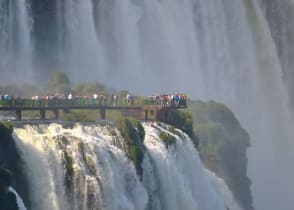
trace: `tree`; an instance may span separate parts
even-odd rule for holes
[[[105,92],[105,87],[102,83],[96,82],[95,83],[81,84],[76,85],[74,88],[74,92],[77,94],[85,95],[90,94],[96,93]]]
[[[46,92],[49,92],[55,94],[68,94],[70,90],[70,81],[68,77],[64,72],[58,71],[56,72],[54,72],[48,81],[47,85]]]

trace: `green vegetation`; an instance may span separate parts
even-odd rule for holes
[[[13,132],[13,127],[11,123],[12,122],[6,121],[4,121],[0,123],[0,132],[7,132],[11,135]]]
[[[55,94],[56,93],[68,94],[70,91],[70,81],[68,77],[64,72],[58,71],[54,73],[53,73],[49,80],[48,79],[48,83],[46,87],[47,92]]]
[[[170,125],[168,131],[169,129],[169,133],[170,132],[182,138],[183,138],[183,134],[177,130],[176,130],[174,126]]]
[[[75,110],[73,110],[69,112],[63,114],[63,117],[64,121],[81,122],[85,122],[94,121],[93,116],[96,116],[97,114],[94,110],[92,114],[90,111],[81,110],[77,111]]]
[[[199,139],[199,151],[201,159],[208,168],[216,173],[220,177],[224,179],[241,205],[247,210],[253,210],[252,201],[252,196],[250,190],[250,180],[247,176],[247,161],[246,152],[248,147],[250,146],[248,133],[243,129],[234,115],[224,104],[217,103],[213,101],[207,102],[207,103],[199,101],[189,101],[188,110],[192,117],[194,122],[194,130]]]
[[[101,94],[106,92],[107,90],[107,88],[102,84],[98,82],[94,82],[96,83],[80,84],[77,85],[73,88],[73,92],[77,93],[81,95],[88,95],[90,93],[97,93]]]
[[[106,115],[106,119],[111,119],[117,121],[118,121],[123,117],[120,111],[112,110],[107,110]],[[100,119],[100,114],[99,117]]]
[[[144,148],[142,143],[144,139],[145,135],[145,132],[143,127],[139,121],[135,119],[129,118],[121,118],[119,122],[118,123],[118,128],[121,134],[124,138],[125,146],[125,151],[128,157],[133,163],[135,166],[137,172],[142,178],[142,174],[143,170],[141,165],[144,157]]]
[[[171,145],[175,144],[176,140],[176,138],[172,135],[169,134],[165,132],[160,132],[159,137],[162,139],[166,146],[167,147]]]
[[[40,119],[41,116],[39,111],[22,111],[22,117],[24,118],[26,117],[31,118],[35,118]],[[47,112],[46,115],[46,117],[49,117],[50,113],[49,115],[50,112]]]
[[[167,123],[181,130],[187,134],[188,134],[191,139],[196,147],[197,149],[198,145],[198,138],[195,136],[193,128],[193,120],[191,114],[187,112],[183,112],[178,110],[172,110],[168,117]]]
[[[144,128],[140,122],[140,121],[134,118],[128,118],[128,119],[130,122],[133,128],[135,128],[137,131],[138,132],[140,141],[143,142],[145,137],[145,132]]]

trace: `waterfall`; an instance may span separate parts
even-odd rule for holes
[[[293,133],[290,127],[293,123],[291,117],[280,64],[275,47],[267,24],[255,0],[243,1],[192,0],[178,1],[162,1],[150,0],[141,2],[128,7],[128,14],[137,14],[133,19],[137,24],[131,28],[129,35],[134,38],[134,42],[128,45],[123,52],[117,51],[118,57],[133,53],[134,47],[138,47],[139,60],[133,59],[128,62],[140,62],[141,67],[134,63],[137,68],[130,68],[124,64],[116,60],[117,56],[111,57],[111,61],[119,63],[122,70],[117,73],[118,78],[114,77],[107,82],[120,87],[130,89],[142,94],[148,94],[160,91],[164,92],[181,91],[185,92],[192,98],[211,99],[226,103],[234,112],[251,137],[252,147],[248,154],[249,162],[249,175],[252,180],[253,195],[256,209],[292,209],[294,205],[293,201],[290,197],[294,192],[290,185],[294,173],[293,168],[289,167],[294,159],[293,154]],[[125,40],[116,38],[117,34],[123,34],[115,25],[121,15],[118,10],[111,10],[119,6],[118,1],[105,2],[101,0],[97,7],[104,12],[97,14],[99,20],[105,23],[100,30],[107,35],[100,38],[106,49],[111,51],[124,44]],[[106,68],[105,75],[111,75],[115,68]],[[105,15],[107,19],[103,19]]]
[[[177,142],[167,148],[158,135],[162,132],[169,132],[167,128],[151,124],[145,124],[146,135],[145,144],[146,150],[143,165],[143,178],[142,183],[136,173],[135,168],[119,145],[123,138],[119,135],[114,136],[110,133],[114,128],[107,126],[92,125],[86,126],[77,125],[73,128],[65,128],[57,124],[35,126],[27,125],[23,128],[16,128],[14,135],[18,149],[23,160],[25,172],[29,182],[31,209],[54,210],[64,210],[68,209],[81,210],[97,209],[110,210],[160,210],[167,209],[174,210],[187,209],[225,210],[223,197],[209,179],[202,165],[197,152],[193,144],[187,135],[179,131],[180,136],[175,136]]]
[[[293,63],[293,48],[294,40],[292,34],[293,34],[294,14],[294,5],[292,0],[276,1],[272,1],[258,0],[260,3],[270,28],[273,39],[275,43],[282,68],[283,72],[283,79],[288,89],[288,93],[291,101],[292,106],[294,102],[294,97],[292,89],[294,84],[293,79],[293,73],[292,69]]]
[[[206,170],[206,173],[210,179],[210,180],[216,187],[216,188],[220,190],[220,194],[223,195],[225,202],[226,203],[228,208],[231,209],[236,210],[240,210],[242,209],[238,203],[236,202],[232,193],[227,186],[223,180],[219,178],[212,172],[208,170]]]
[[[279,58],[277,52],[282,53],[274,44],[268,25],[256,0],[136,0],[87,0],[81,1],[65,0],[56,2],[56,24],[55,29],[57,46],[52,57],[58,55],[60,61],[56,65],[68,73],[73,82],[99,80],[114,88],[125,89],[144,95],[161,92],[185,92],[193,99],[216,100],[226,104],[231,108],[250,135],[252,146],[248,154],[249,164],[249,175],[252,180],[252,189],[256,210],[294,209],[294,201],[291,197],[294,193],[294,189],[289,185],[294,175],[293,167],[289,167],[294,159],[293,138],[291,112],[288,102],[288,96],[285,87],[284,80],[291,80],[291,73],[283,72],[281,66],[285,68],[287,61]],[[1,58],[0,67],[5,77],[0,76],[2,81],[18,75],[32,77],[31,62],[33,50],[30,35],[32,24],[29,5],[35,1],[23,0],[8,1],[1,0],[0,15],[0,52]],[[45,74],[49,70],[44,63],[44,68],[40,68],[37,74]],[[287,45],[291,38],[283,36],[282,45]],[[281,51],[287,54],[286,58],[290,62],[288,51]],[[289,0],[289,13],[293,3]],[[52,183],[52,188],[60,189]],[[8,72],[16,72],[19,74],[8,74]],[[53,0],[49,4],[55,4]],[[291,82],[287,81],[288,87]]]
[[[23,201],[16,191],[11,187],[9,187],[9,191],[13,193],[14,195],[15,193],[18,209],[21,210],[27,210],[23,202]]]
[[[92,0],[77,1],[73,0],[64,0],[63,3],[57,1],[57,7],[56,9],[58,13],[57,18],[58,32],[57,30],[58,38],[58,47],[57,51],[61,60],[61,66],[63,71],[70,70],[69,73],[74,82],[88,81],[94,77],[92,76],[100,76],[96,79],[103,80],[103,60],[102,47],[98,38],[94,17]],[[81,69],[95,74],[85,74],[81,79],[80,74]]]
[[[27,126],[26,129],[16,129],[16,133],[18,137],[17,144],[25,163],[25,170],[29,178],[30,194],[32,205],[32,209],[44,209],[62,210],[71,209],[75,210],[100,209],[116,209],[143,210],[145,205],[147,196],[143,187],[140,183],[133,166],[130,163],[122,151],[112,145],[111,137],[105,134],[105,129],[98,127],[78,127],[74,129],[64,129],[59,125],[53,125],[47,126],[43,125],[38,127]]]
[[[18,82],[31,82],[33,75],[33,64],[32,66],[33,59],[32,54],[33,52],[31,36],[32,26],[32,20],[30,16],[30,5],[29,1],[23,0],[17,0],[13,1],[1,0],[0,3],[0,30],[1,28],[0,37],[0,53],[1,59],[0,63],[1,75],[1,82],[11,82],[9,81]]]
[[[148,151],[149,157],[144,164],[144,172],[148,173],[142,176],[148,180],[144,180],[145,186],[150,188],[152,193],[151,202],[153,204],[150,209],[159,210],[169,209],[170,210],[185,209],[189,210],[196,209],[214,210],[215,209],[225,209],[222,198],[215,191],[210,183],[201,163],[197,152],[190,139],[183,132],[181,137],[176,135],[176,144],[167,148],[160,138],[159,136],[159,132],[167,132],[172,135],[166,128],[144,125],[146,135],[144,143]],[[153,175],[149,178],[149,174]]]

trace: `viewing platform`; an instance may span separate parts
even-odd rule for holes
[[[0,100],[0,111],[10,111],[15,112],[16,116],[16,120],[22,120],[22,111],[39,111],[41,120],[46,120],[46,112],[49,111],[53,112],[54,119],[58,120],[60,111],[67,113],[73,110],[99,110],[101,119],[104,120],[106,119],[106,112],[109,110],[113,110],[120,111],[122,115],[128,117],[133,117],[142,120],[149,120],[166,122],[169,114],[171,110],[187,108],[186,99],[174,100],[167,100],[145,99],[129,101],[125,100],[119,100],[111,101],[113,100],[91,99],[40,99],[36,100],[30,99],[18,99]]]

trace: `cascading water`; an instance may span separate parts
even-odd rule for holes
[[[32,82],[33,66],[32,62],[33,60],[32,54],[33,52],[31,38],[32,21],[30,17],[30,5],[28,1],[24,0],[16,0],[12,1],[2,0],[0,2],[0,53],[1,59],[0,63],[1,77],[0,81],[3,82],[15,81],[18,82]]]
[[[159,132],[167,132],[172,135],[164,126],[149,124],[143,125],[146,131],[145,142],[146,151],[143,163],[143,179],[141,183],[134,167],[120,148],[120,141],[125,141],[118,135],[110,135],[111,128],[93,125],[89,126],[82,126],[78,125],[71,129],[64,129],[61,125],[51,124],[51,125],[27,126],[15,129],[15,135],[16,143],[24,162],[24,168],[29,181],[30,196],[32,209],[53,210],[60,209],[64,210],[68,209],[85,210],[93,209],[114,210],[162,210],[166,209],[175,210],[185,209],[210,210],[225,210],[224,200],[215,187],[210,182],[203,168],[197,152],[187,135],[179,131],[180,136],[176,136],[176,144],[167,147],[158,136]],[[229,202],[225,205],[232,209]]]
[[[102,73],[104,68],[103,65],[103,59],[102,48],[97,36],[96,31],[95,20],[93,16],[93,4],[91,0],[78,1],[70,0],[64,0],[63,3],[57,2],[58,21],[57,25],[59,30],[57,31],[59,48],[57,51],[60,57],[62,70],[70,69],[70,74],[76,83],[78,82],[80,77],[80,70],[82,69],[88,72],[98,72],[94,75],[100,79],[104,79]],[[82,80],[89,80],[94,77],[90,73],[83,76]]]
[[[242,209],[238,203],[235,200],[232,194],[232,193],[227,186],[223,180],[219,178],[212,172],[208,170],[206,170],[206,174],[207,174],[211,181],[216,187],[216,188],[220,190],[220,194],[223,195],[225,202],[230,209],[236,210],[240,210]]]
[[[112,140],[101,128],[81,127],[74,129],[62,129],[62,127],[57,125],[50,125],[49,127],[44,125],[39,127],[29,127],[16,130],[17,135],[19,139],[17,143],[25,162],[25,169],[28,177],[31,190],[31,195],[32,209],[52,210],[63,209],[83,210],[92,209],[124,209],[143,210],[146,203],[147,197],[146,193],[137,176],[133,167],[124,155],[122,151],[112,145]]]
[[[186,92],[190,97],[204,100],[211,99],[225,103],[233,110],[243,126],[250,133],[252,148],[248,154],[249,162],[249,174],[253,181],[252,188],[256,210],[274,210],[279,209],[290,210],[294,208],[294,201],[290,196],[294,194],[294,189],[290,185],[294,172],[290,166],[294,159],[293,154],[293,135],[291,127],[293,123],[289,113],[279,60],[266,21],[263,17],[256,0],[181,0],[124,0],[87,0],[81,1],[65,0],[56,2],[56,22],[57,46],[52,57],[58,55],[61,61],[55,65],[67,71],[73,81],[101,80],[113,87],[123,89],[128,89],[141,94],[150,94],[154,92],[173,92],[177,91]],[[27,21],[29,12],[14,13],[8,16],[4,6],[0,14],[0,26],[6,30],[0,30],[0,53],[6,58],[1,61],[9,64],[11,56],[5,52],[11,39],[9,35],[12,23],[20,23],[22,33],[17,33],[24,44],[28,40],[30,27]],[[23,12],[27,8],[23,3],[21,7],[17,7],[11,3],[8,11],[14,12],[21,8]],[[26,53],[31,54],[32,50],[28,45],[21,45]],[[10,2],[25,3],[20,0]],[[53,0],[47,4],[55,4]],[[27,73],[32,72],[23,68]],[[30,0],[33,5],[35,0]],[[42,48],[42,44],[37,47]]]
[[[269,1],[267,0],[258,0],[263,10],[271,31],[271,33],[277,47],[278,57],[279,55],[281,65],[283,70],[283,79],[287,86],[292,106],[294,102],[293,88],[294,86],[293,77],[293,72],[292,68],[293,64],[294,47],[293,49],[294,42],[293,35],[292,37],[293,32],[294,18],[294,4],[293,0],[276,1],[274,0]]]
[[[16,197],[17,205],[19,210],[27,210],[23,202],[23,201],[15,190],[11,187],[10,186],[9,191],[12,192]]]
[[[170,210],[185,209],[189,210],[198,209],[212,210],[217,209],[225,209],[222,198],[216,193],[209,181],[201,165],[201,163],[195,148],[193,144],[187,136],[183,133],[180,134],[183,136],[177,136],[176,142],[174,146],[166,148],[166,145],[163,143],[158,134],[160,132],[168,132],[168,129],[157,126],[145,126],[146,137],[144,143],[147,149],[149,157],[145,159],[143,181],[145,186],[148,187],[154,197],[150,198],[152,204],[150,209],[155,210],[161,210],[168,209]],[[169,135],[173,135],[170,131]]]

